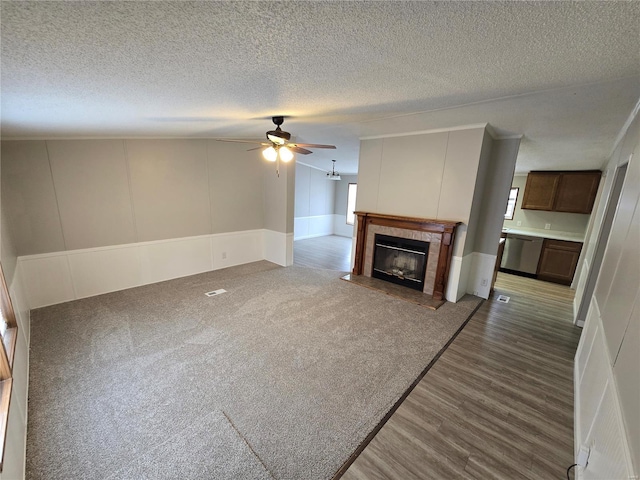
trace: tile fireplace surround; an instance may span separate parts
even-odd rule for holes
[[[461,222],[406,217],[365,212],[355,212],[357,219],[357,230],[356,247],[354,267],[352,273],[356,275],[372,276],[374,244],[375,235],[380,234],[402,238],[430,242],[423,293],[433,296],[434,300],[443,300],[448,277],[456,229]]]

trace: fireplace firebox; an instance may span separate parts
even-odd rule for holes
[[[387,281],[408,287],[423,292],[429,247],[429,242],[375,234],[372,276]]]

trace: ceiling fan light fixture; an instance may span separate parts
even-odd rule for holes
[[[292,160],[294,155],[293,154],[290,149],[285,146],[281,146],[278,150],[279,155],[281,160],[286,163],[287,163]]]
[[[272,142],[279,145],[283,145],[284,144],[286,140],[284,138],[271,134],[274,132],[270,132],[268,133],[267,134],[267,139]]]
[[[274,162],[276,161],[278,154],[277,150],[272,146],[270,146],[263,150],[262,153],[263,156],[267,161]]]

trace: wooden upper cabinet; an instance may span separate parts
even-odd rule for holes
[[[591,213],[597,193],[601,175],[600,171],[587,171],[583,172],[576,172],[569,174],[562,174],[560,180],[554,210],[559,212],[580,213]]]
[[[530,172],[528,175],[521,209],[528,209],[587,214],[591,213],[596,196],[601,176],[601,171],[565,171],[561,172]]]
[[[528,174],[521,209],[548,210],[553,210],[554,202],[560,181],[560,174],[555,172],[532,172]]]

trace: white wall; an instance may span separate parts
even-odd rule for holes
[[[5,446],[3,470],[0,476],[0,480],[11,480],[24,478],[26,443],[28,385],[30,331],[30,324],[29,311],[24,291],[21,270],[16,258],[15,247],[10,232],[6,226],[6,220],[1,199],[2,193],[0,191],[0,213],[2,217],[0,224],[0,259],[16,316],[18,327],[18,335],[13,366],[13,382],[9,413]]]
[[[627,172],[594,292],[575,359],[575,437],[576,451],[582,444],[592,449],[588,467],[579,473],[580,478],[590,479],[603,478],[637,478],[640,474],[640,376],[637,369],[640,364],[640,157],[640,120],[636,116],[625,135],[618,144],[607,166],[608,181],[602,196],[603,205],[610,194],[613,173],[618,166],[628,162]],[[589,262],[593,255],[593,246],[600,230],[600,224],[594,224],[587,242],[588,248],[584,261]],[[588,269],[582,269],[581,275],[588,275]],[[602,215],[598,212],[597,219],[601,223]]]
[[[326,172],[301,164],[297,164],[295,174],[294,240],[298,240],[333,234],[335,191],[336,182],[327,179]]]

